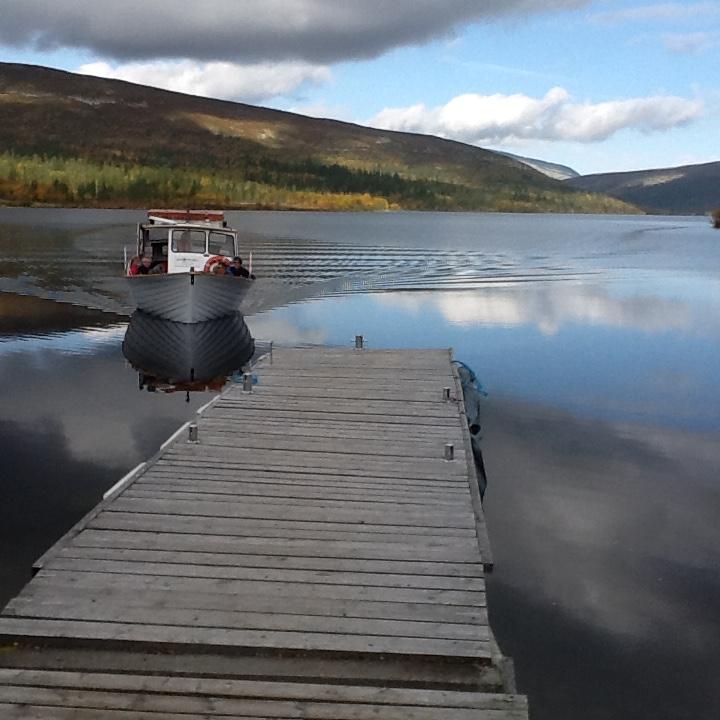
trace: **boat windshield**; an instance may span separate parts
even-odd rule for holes
[[[235,256],[234,238],[232,234],[214,231],[210,231],[208,241],[208,253],[212,255],[222,255],[231,257]]]
[[[205,253],[206,231],[197,229],[177,229],[172,231],[172,249],[174,252]]]
[[[168,248],[168,227],[144,227],[142,233],[141,241],[138,246],[138,254],[149,256],[155,261],[162,261],[167,260]]]
[[[145,228],[145,240],[153,243],[163,241],[167,242],[168,238],[168,230],[167,226],[151,226]]]

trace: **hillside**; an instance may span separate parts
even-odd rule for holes
[[[720,205],[720,161],[702,164],[652,170],[588,175],[566,180],[569,186],[591,192],[603,193],[636,205],[649,212],[667,214],[704,214]]]
[[[332,120],[318,119],[254,106],[185,95],[118,81],[90,77],[34,66],[0,63],[0,201],[16,204],[52,204],[109,207],[117,206],[178,205],[339,209],[382,209],[387,208],[583,212],[626,212],[634,210],[619,201],[574,190],[513,159],[476,147],[434,137],[378,130]]]

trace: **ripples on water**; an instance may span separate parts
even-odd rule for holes
[[[478,229],[476,238],[463,234],[443,239],[454,247],[438,247],[436,233],[423,238],[402,237],[398,240],[359,233],[354,237],[319,238],[311,236],[271,237],[250,231],[243,235],[244,255],[252,253],[255,272],[262,281],[247,301],[247,313],[260,312],[282,305],[315,297],[373,291],[466,290],[487,285],[556,280],[571,280],[599,272],[588,263],[597,258],[597,252],[585,253],[586,244],[564,255],[538,255],[534,242],[495,231],[494,237],[488,238]],[[134,309],[121,279],[123,247],[132,248],[136,213],[110,212],[111,216],[127,215],[127,223],[53,228],[29,223],[0,225],[0,290],[66,302],[127,315]],[[428,223],[437,225],[442,234],[443,216],[429,216]],[[236,214],[233,220],[241,230],[248,215]],[[561,249],[568,239],[561,234],[559,238],[547,237]],[[473,244],[503,246],[491,251],[472,248]]]

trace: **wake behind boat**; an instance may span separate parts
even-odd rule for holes
[[[239,251],[237,232],[228,227],[222,211],[194,210],[149,210],[147,222],[138,224],[136,256],[125,260],[125,272],[129,286],[138,309],[160,318],[177,322],[194,323],[227,316],[240,310],[242,302],[252,283],[251,267],[247,269],[238,261]]]

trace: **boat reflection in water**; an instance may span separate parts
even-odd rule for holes
[[[242,316],[238,314],[198,323],[183,323],[164,320],[137,310],[131,317],[122,346],[124,356],[139,373],[139,388],[152,392],[159,391],[165,392],[186,391],[188,400],[190,391],[220,390],[227,381],[228,377],[243,367],[253,356],[256,345]]]

